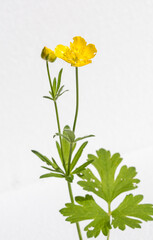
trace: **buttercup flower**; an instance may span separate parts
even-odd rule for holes
[[[59,58],[60,58],[69,63],[73,66],[78,67],[86,65],[92,62],[91,58],[92,58],[96,55],[97,51],[94,44],[88,44],[87,46],[87,43],[84,38],[80,37],[81,36],[77,36],[73,38],[73,43],[70,43],[70,47],[62,45],[57,45],[55,49],[55,55]]]
[[[41,53],[41,57],[45,60],[48,60],[50,62],[54,62],[56,60],[56,56],[54,52],[55,51],[53,51],[50,49],[46,47],[44,47]]]

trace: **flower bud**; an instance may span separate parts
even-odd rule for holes
[[[56,56],[54,52],[55,51],[53,51],[50,49],[46,47],[44,47],[41,53],[41,57],[45,60],[49,61],[50,62],[54,62],[56,60]]]

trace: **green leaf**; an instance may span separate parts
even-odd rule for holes
[[[62,155],[60,146],[58,142],[59,141],[56,141],[56,145],[59,156],[62,162]]]
[[[64,172],[59,168],[53,169],[43,166],[40,166],[43,168],[50,171],[58,173],[62,173],[64,176]]]
[[[62,161],[62,156],[60,144],[56,141],[56,145],[60,159],[61,159],[61,163]],[[72,153],[74,151],[76,144],[73,144],[72,149]]]
[[[60,95],[64,87],[64,84],[63,87],[62,85],[58,91],[58,95]]]
[[[75,135],[74,132],[69,129],[64,129],[64,130],[63,134],[67,136],[68,137],[70,142],[73,143],[75,139]]]
[[[66,125],[63,130],[62,140],[62,144],[63,150],[64,159],[66,166],[67,166],[69,159],[70,145],[69,139],[67,135],[65,130],[71,129],[70,128],[70,127]]]
[[[65,175],[65,179],[69,182],[71,182],[69,183],[73,182],[74,176],[71,174],[67,175],[69,176]]]
[[[139,179],[133,178],[135,177],[137,173],[135,167],[130,167],[128,168],[125,164],[120,170],[120,171],[116,179],[115,180],[113,188],[114,189],[112,198],[114,199],[115,198],[120,194],[127,191],[136,189],[137,188],[137,184],[141,181]]]
[[[68,216],[66,219],[66,221],[68,221],[72,223],[74,223],[85,220],[92,220],[85,228],[84,230],[87,231],[87,238],[96,237],[100,234],[101,230],[106,237],[110,228],[111,228],[110,223],[110,218],[106,212],[96,203],[92,196],[88,195],[84,196],[86,197],[77,197],[75,198],[76,202],[80,205],[78,205],[71,203],[67,203],[65,206],[67,207],[60,210],[60,211],[63,216]]]
[[[64,178],[65,176],[60,174],[54,173],[46,173],[48,174],[41,175],[40,178],[46,178],[51,177]]]
[[[58,97],[62,96],[64,93],[68,91],[69,90],[66,90],[60,93],[58,92],[56,95],[56,99],[57,101]]]
[[[73,171],[72,174],[76,173],[80,176],[82,180],[77,183],[84,188],[83,189],[93,193],[105,200],[108,204],[108,213],[105,212],[95,201],[92,196],[88,195],[84,198],[85,197],[77,197],[76,201],[79,205],[72,203],[66,204],[66,208],[62,209],[61,212],[64,216],[68,216],[66,220],[72,223],[92,219],[93,221],[86,226],[85,229],[88,238],[93,237],[97,237],[101,230],[104,235],[108,235],[109,229],[111,228],[110,223],[110,216],[112,221],[111,225],[115,228],[119,227],[117,228],[124,230],[126,226],[133,228],[140,228],[141,220],[148,221],[153,221],[153,204],[140,204],[143,198],[143,195],[136,195],[135,197],[131,194],[126,196],[123,201],[115,210],[111,210],[111,202],[120,194],[133,189],[137,188],[137,184],[140,181],[135,177],[137,173],[134,167],[122,166],[117,175],[116,172],[117,168],[122,161],[119,152],[111,156],[110,152],[103,149],[97,150],[97,156],[88,154],[88,160],[95,168],[99,176],[95,176],[92,171],[88,168],[82,171],[81,167],[85,167],[86,163],[81,166]]]
[[[87,169],[83,171],[82,174],[78,175],[84,180],[82,181],[78,181],[78,184],[82,187],[83,187],[84,190],[95,193],[98,196],[104,199],[105,199],[105,196],[102,188],[101,181],[94,175],[90,169]]]
[[[76,143],[73,143],[72,146],[72,153],[74,151],[76,147]]]
[[[67,130],[71,129],[70,128],[70,127],[66,125],[63,130],[63,134],[57,134],[59,133],[55,134],[61,137],[63,151],[63,155],[66,167],[67,169],[68,165],[69,157],[70,145],[70,141],[68,136],[67,135]],[[60,157],[62,163],[62,156],[61,147],[59,143],[57,142],[56,141],[56,145],[58,152],[59,155]],[[73,152],[76,146],[76,143],[73,143],[72,146],[72,152]]]
[[[58,75],[57,89],[57,93],[60,87],[61,81],[61,77],[63,69],[61,69]]]
[[[85,170],[86,167],[93,162],[93,160],[89,160],[91,161],[86,162],[77,168],[71,173],[74,174],[78,174],[82,171]]]
[[[44,162],[48,165],[52,166],[54,169],[55,166],[48,158],[37,151],[33,150],[30,150]]]
[[[73,159],[70,167],[71,172],[75,166],[76,165],[78,161],[81,156],[84,149],[88,143],[89,142],[84,142],[80,147],[76,153]]]
[[[53,83],[53,88],[54,98],[56,95],[56,91],[57,93],[56,86],[56,78],[54,76]]]
[[[57,172],[60,172],[64,174],[64,173],[57,163],[56,162],[54,158],[52,156],[52,160],[55,167],[54,167]]]
[[[95,137],[95,135],[86,135],[88,136],[80,137],[75,139],[75,142],[82,140],[86,138],[93,137]]]
[[[53,92],[49,91],[50,95],[53,97],[52,93]]]
[[[64,138],[66,141],[70,142],[69,138],[63,134],[57,133],[55,133],[55,135],[53,137],[59,136]]]
[[[42,97],[50,100],[52,100],[54,99],[48,96],[44,96]]]
[[[127,191],[137,188],[137,183],[139,183],[139,180],[135,178],[136,174],[137,174],[135,169],[136,168],[132,167],[123,166],[120,171],[117,177],[115,179],[115,173],[118,166],[121,162],[122,160],[119,153],[117,153],[112,156],[111,156],[110,152],[105,150],[106,149],[101,149],[97,151],[97,156],[96,156],[89,154],[88,156],[88,160],[95,160],[91,163],[96,169],[99,174],[100,178],[99,180],[96,176],[95,177],[91,170],[87,169],[83,171],[83,175],[82,177],[83,181],[79,181],[78,184],[83,187],[83,189],[94,193],[98,196],[104,199],[106,202],[111,203],[113,199],[114,199],[120,194]]]
[[[63,134],[56,133],[58,134],[55,134],[61,137],[63,152],[63,156],[66,167],[67,169],[68,165],[69,158],[70,146],[70,141],[68,136],[67,135],[67,131],[65,131],[70,129],[70,127],[66,125],[63,130]],[[61,159],[62,159],[62,155],[61,148],[58,143],[57,145],[58,150],[60,157],[61,155]]]
[[[34,150],[32,150],[33,153],[40,158],[43,162],[47,163],[47,165],[49,165],[53,167],[53,169],[45,167],[42,167],[48,170],[53,171],[59,172],[63,174],[64,174],[64,173],[60,167],[59,167],[54,158],[53,157],[51,162],[46,156],[45,156],[38,152]]]
[[[57,97],[57,99],[60,95],[61,96],[66,92],[69,90],[66,90],[64,91],[59,94],[58,92]]]
[[[139,204],[142,200],[143,199],[143,195],[138,195],[134,196],[131,194],[130,194],[126,196],[121,204],[113,211],[112,212],[112,224],[114,228],[118,228],[117,227],[121,230],[124,230],[126,226],[128,226],[132,228],[141,228],[140,224],[142,223],[139,219],[146,221],[152,221],[153,219],[151,216],[153,216],[153,205],[151,204]]]
[[[40,166],[43,168],[50,171],[55,171],[57,170],[53,169],[43,166]]]

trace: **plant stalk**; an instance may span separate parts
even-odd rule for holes
[[[111,239],[109,238],[110,236],[110,229],[107,236],[107,240]]]
[[[77,119],[78,115],[79,99],[79,91],[78,76],[78,67],[75,68],[76,72],[75,70],[76,76],[76,109],[74,121],[73,126],[73,132],[75,132],[76,124]]]
[[[74,200],[72,191],[71,184],[70,182],[67,182],[68,184],[69,193],[71,201],[71,203],[75,204],[74,203]],[[79,240],[83,240],[81,233],[81,232],[80,228],[79,223],[76,223],[77,230],[79,238]]]
[[[76,80],[76,108],[74,120],[73,127],[73,132],[75,132],[77,118],[78,116],[79,98],[79,92],[78,77],[78,67],[75,68]],[[74,203],[73,193],[72,192],[71,184],[72,183],[68,182],[69,196],[70,194],[71,203]],[[79,240],[83,240],[79,224],[77,221],[76,225],[79,238]],[[70,164],[72,152],[72,144],[70,144],[70,153],[69,157],[68,170],[68,174],[70,174]]]
[[[74,123],[73,128],[73,132],[75,129],[75,128],[78,112],[78,70],[76,67],[76,87],[77,85],[76,89],[77,89],[76,91],[77,95],[76,100],[77,98],[76,104],[77,102],[76,107],[76,111]],[[57,105],[56,101],[54,99],[54,104],[56,115],[57,124],[58,128],[58,131],[61,135],[61,131],[59,117]],[[66,182],[68,183],[68,188],[71,201],[71,203],[74,203],[73,193],[72,192],[71,184],[70,182]],[[66,172],[66,168],[64,159],[62,143],[61,136],[59,136],[61,148],[62,158],[63,166],[65,170],[65,174]],[[53,94],[53,87],[51,81],[50,73],[49,70],[48,61],[46,61],[47,70],[50,86],[52,92]],[[79,238],[79,240],[83,240],[81,233],[81,232],[80,228],[79,223],[76,223],[77,230]],[[68,171],[70,174],[70,164],[72,152],[72,146],[70,146],[70,153]]]
[[[56,116],[58,131],[59,134],[61,134],[61,131],[59,117],[58,110],[56,100],[54,100],[54,104]],[[61,137],[60,135],[59,138],[61,147],[62,161],[63,166],[66,172],[66,168],[64,158],[63,149]],[[48,76],[49,81],[51,90],[53,94],[53,86],[52,86],[50,74],[49,69],[48,61],[46,61],[46,64]]]
[[[72,143],[70,143],[70,150],[69,155],[68,168],[68,176],[70,173],[70,167],[72,154]]]

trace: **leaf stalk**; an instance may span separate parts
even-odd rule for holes
[[[108,202],[108,215],[111,216],[111,204],[112,203]],[[109,229],[107,237],[107,240],[111,239],[110,238],[110,229]]]

